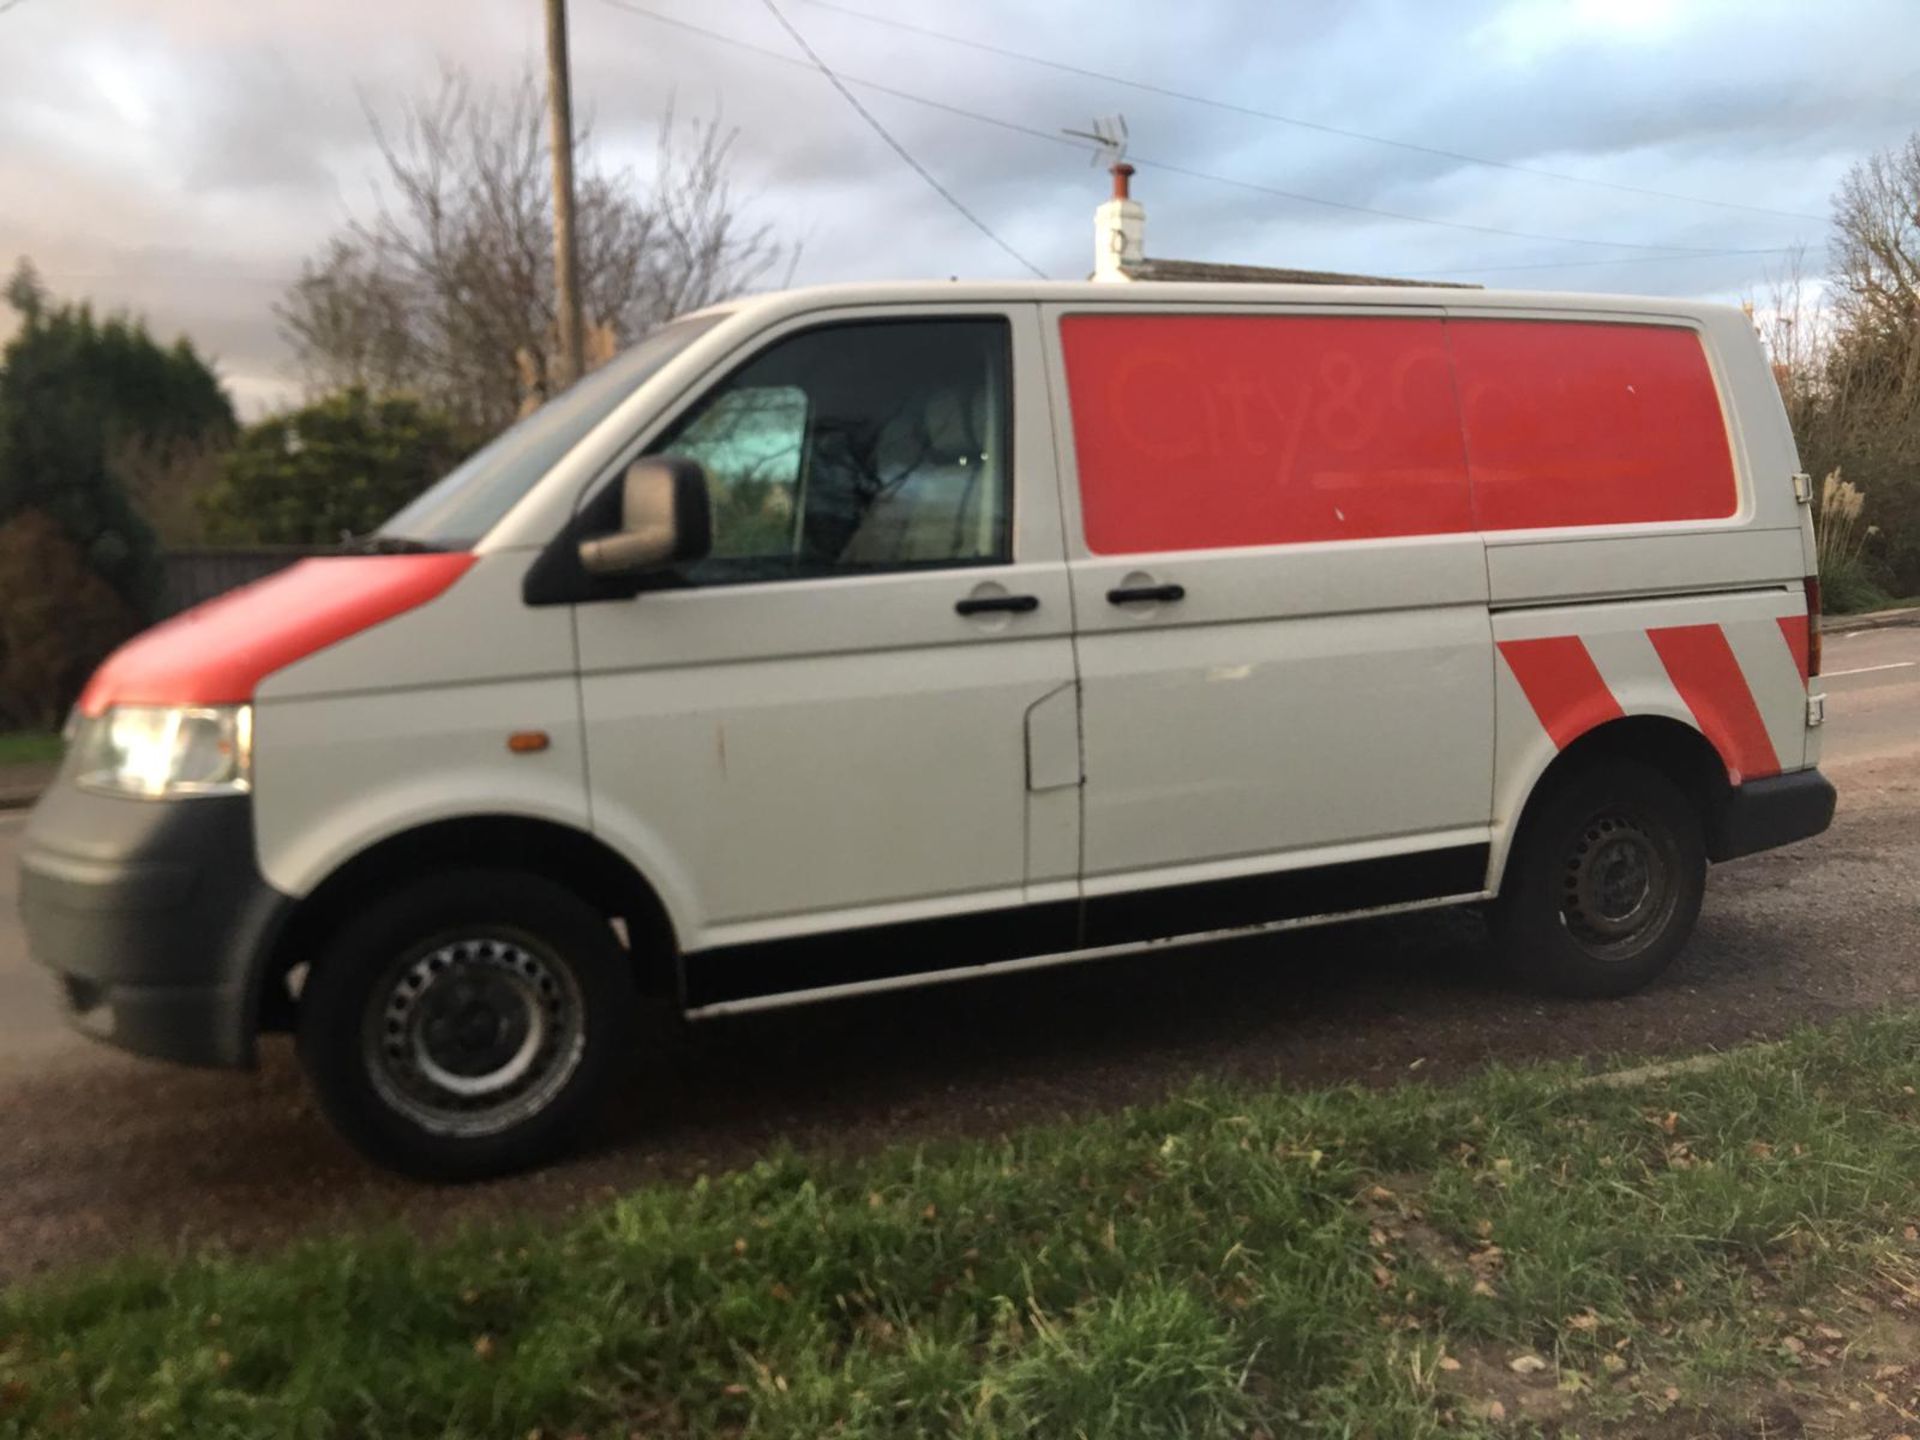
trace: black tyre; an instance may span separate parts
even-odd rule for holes
[[[1686,794],[1661,772],[1630,760],[1599,762],[1552,783],[1527,812],[1491,915],[1491,931],[1497,956],[1511,977],[1531,988],[1559,995],[1594,997],[1623,996],[1647,984],[1671,962],[1693,932],[1703,895],[1706,865],[1701,816]]]
[[[550,1158],[568,1143],[634,1041],[637,1002],[631,967],[604,917],[559,886],[538,877],[506,871],[466,870],[433,876],[383,899],[343,927],[314,962],[301,996],[297,1050],[328,1119],[365,1155],[388,1168],[423,1179],[470,1180],[530,1167]]]

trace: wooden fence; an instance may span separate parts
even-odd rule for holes
[[[330,553],[324,548],[294,546],[263,546],[246,548],[194,548],[169,551],[163,555],[164,573],[161,604],[163,616],[175,614],[230,590],[275,573],[312,554]]]

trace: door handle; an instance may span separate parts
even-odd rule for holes
[[[1185,592],[1183,585],[1171,583],[1167,584],[1126,587],[1111,589],[1107,592],[1107,599],[1111,604],[1120,605],[1137,602],[1174,602],[1184,598]]]
[[[995,595],[966,597],[956,602],[955,609],[958,614],[965,616],[988,612],[1004,612],[1025,613],[1034,611],[1040,606],[1038,597],[1031,595]]]

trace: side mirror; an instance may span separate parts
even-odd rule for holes
[[[707,478],[699,463],[682,457],[641,457],[628,466],[622,481],[621,526],[615,533],[580,542],[579,561],[588,574],[600,577],[629,577],[704,557],[711,550],[711,510]]]

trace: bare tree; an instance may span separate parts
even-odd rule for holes
[[[1851,590],[1869,598],[1875,585],[1903,595],[1920,590],[1920,132],[1901,145],[1863,159],[1850,170],[1835,196],[1829,273],[1823,293],[1804,283],[1797,263],[1775,282],[1765,308],[1756,311],[1804,463],[1821,482],[1815,502],[1829,592],[1839,597]]]
[[[1810,295],[1804,269],[1804,252],[1795,252],[1779,273],[1769,275],[1763,302],[1748,299],[1743,307],[1755,323],[1797,438],[1818,407],[1830,312],[1817,290]]]
[[[377,393],[403,390],[419,383],[423,347],[412,323],[412,288],[404,282],[401,266],[390,262],[377,246],[356,233],[331,238],[322,255],[305,263],[301,276],[278,307],[283,332],[295,348],[311,389],[321,393],[357,388]]]
[[[1901,145],[1856,163],[1845,178],[1835,199],[1834,266],[1841,320],[1848,328],[1867,332],[1908,334],[1920,329],[1920,131]]]
[[[1870,156],[1851,168],[1835,199],[1835,236],[1832,244],[1835,333],[1825,379],[1828,403],[1859,456],[1855,466],[1869,492],[1899,491],[1880,498],[1898,501],[1911,512],[1904,519],[1920,522],[1920,131],[1902,145]],[[1920,548],[1920,532],[1905,538]]]
[[[368,112],[390,194],[372,214],[354,221],[311,261],[278,307],[283,329],[314,388],[414,392],[479,429],[492,431],[549,393],[559,373],[549,186],[539,89],[530,75],[503,89],[477,88],[467,75],[449,70],[432,96],[406,107],[396,130]],[[736,133],[718,116],[683,123],[669,107],[662,120],[651,189],[596,164],[589,134],[577,140],[577,229],[589,350],[604,357],[668,317],[753,285],[793,252],[768,226],[745,220],[731,180]]]
[[[150,437],[137,434],[111,442],[106,455],[107,470],[124,488],[136,511],[146,520],[162,546],[170,549],[204,544],[207,538],[203,500],[216,487],[232,437],[223,434],[217,437]]]

